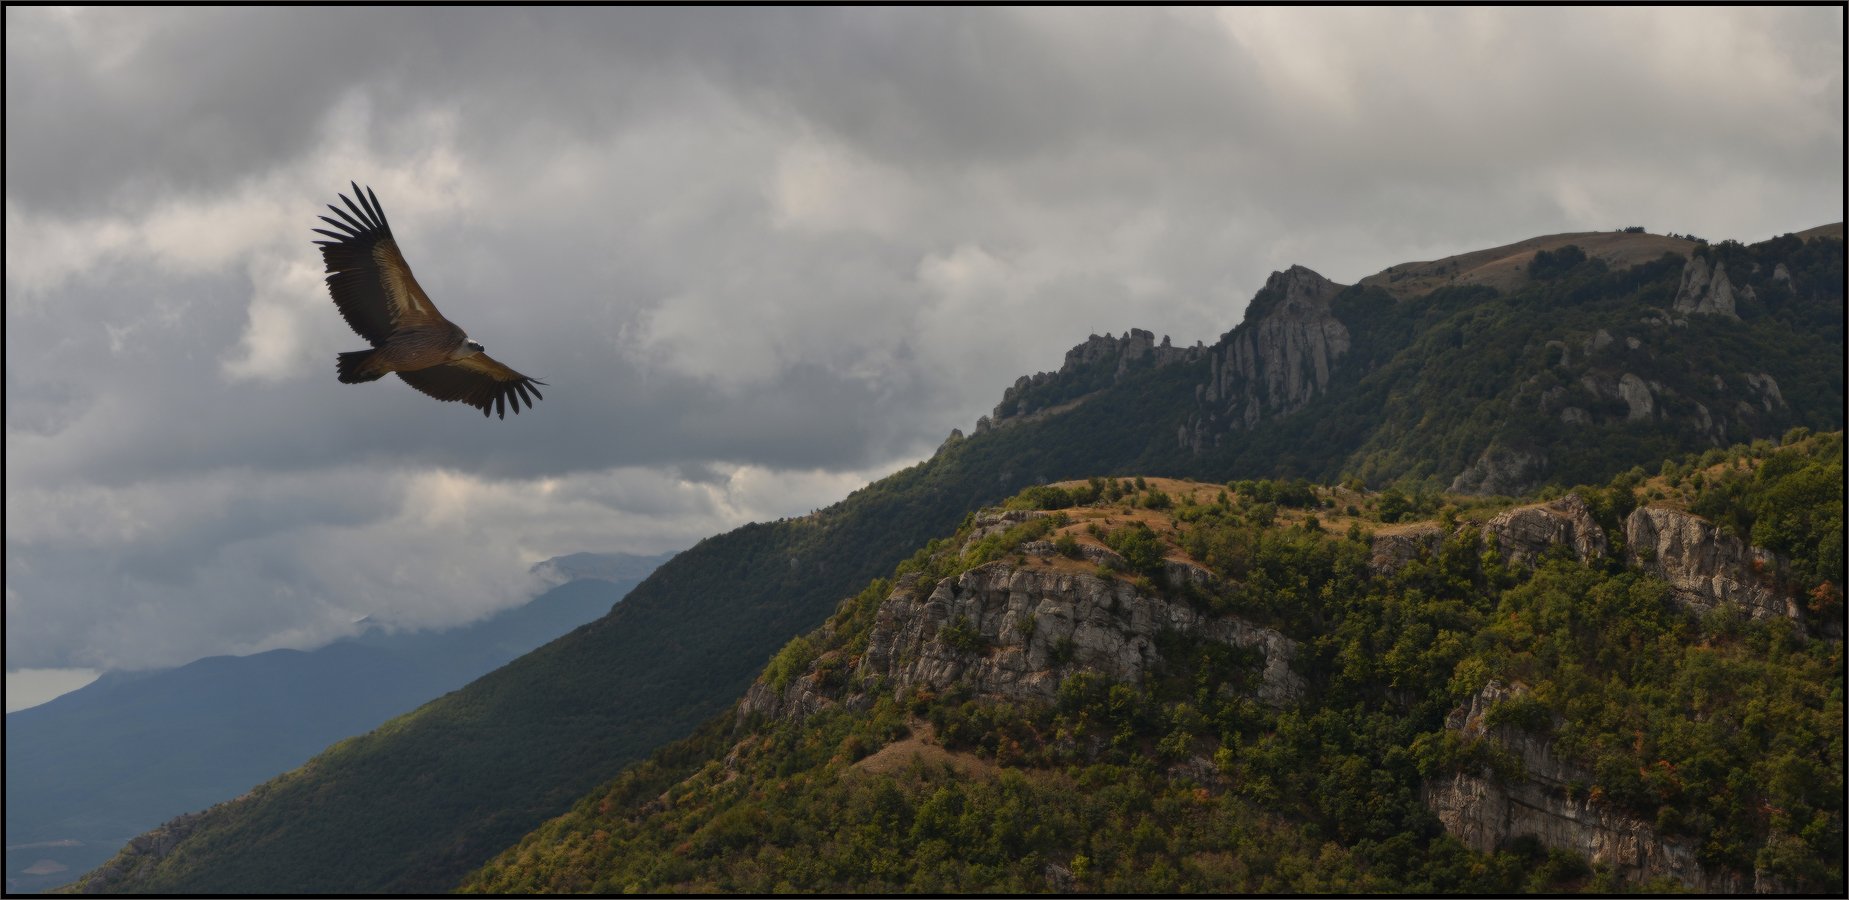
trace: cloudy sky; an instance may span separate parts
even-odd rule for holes
[[[1409,10],[593,9],[59,9],[6,9],[6,670],[139,668],[331,640],[360,615],[411,628],[462,623],[532,595],[531,563],[574,551],[661,552],[745,522],[805,513],[930,452],[953,426],[968,430],[1018,375],[1051,368],[1086,335],[1143,326],[1184,343],[1217,338],[1271,271],[1299,262],[1345,283],[1386,267],[1545,234],[1631,226],[1753,241],[1843,218],[1842,8]],[[422,396],[395,379],[356,387],[335,383],[334,354],[364,347],[333,310],[308,228],[351,179],[374,187],[424,288],[500,360],[551,383],[537,409],[502,422]]]

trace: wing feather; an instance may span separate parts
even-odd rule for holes
[[[325,216],[317,217],[338,230],[310,229],[334,240],[317,242],[323,255],[330,293],[343,317],[354,331],[375,347],[383,346],[397,327],[446,321],[418,284],[396,244],[376,196],[367,197],[354,182],[353,193],[362,200],[359,205],[345,195],[340,195],[353,214],[329,203],[328,207],[344,222]]]
[[[485,417],[494,412],[503,419],[509,406],[518,415],[523,399],[529,409],[533,407],[535,398],[543,399],[535,385],[546,383],[523,375],[482,353],[470,357],[430,368],[397,373],[401,379],[423,393],[443,401],[457,401],[481,410]]]

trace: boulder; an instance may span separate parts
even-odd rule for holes
[[[1650,387],[1644,380],[1633,374],[1627,372],[1621,376],[1618,383],[1617,392],[1628,406],[1627,421],[1633,422],[1650,420],[1653,416],[1654,408],[1654,396]]]

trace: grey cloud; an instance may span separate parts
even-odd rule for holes
[[[1388,266],[1550,233],[1631,225],[1753,240],[1842,218],[1841,9],[1206,10],[521,8],[7,9],[7,644],[40,665],[151,665],[201,653],[323,641],[354,611],[432,625],[518,600],[526,565],[562,552],[667,550],[747,520],[802,513],[934,448],[952,426],[968,429],[1017,375],[1050,368],[1085,334],[1143,326],[1187,344],[1228,330],[1269,271],[1300,262],[1345,282]],[[551,383],[539,408],[497,422],[391,380],[357,387],[333,382],[332,354],[361,346],[327,302],[307,228],[350,178],[375,186],[420,282],[500,360]],[[453,566],[480,589],[399,586],[390,559]]]

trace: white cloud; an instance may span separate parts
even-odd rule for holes
[[[95,669],[22,669],[5,672],[5,712],[10,713],[42,704],[63,694],[83,687],[103,674]]]
[[[536,479],[489,479],[450,469],[388,470],[351,466],[291,474],[218,470],[183,479],[54,489],[14,488],[7,496],[7,656],[12,666],[51,666],[64,659],[97,669],[176,665],[203,655],[317,645],[348,633],[353,620],[363,615],[393,627],[438,628],[465,623],[521,602],[543,587],[527,570],[544,559],[581,551],[653,553],[689,546],[701,538],[742,524],[802,514],[829,504],[897,464],[860,471],[778,472],[760,466],[715,464],[701,481],[659,469],[631,467]],[[188,622],[212,622],[213,629],[179,627]]]

